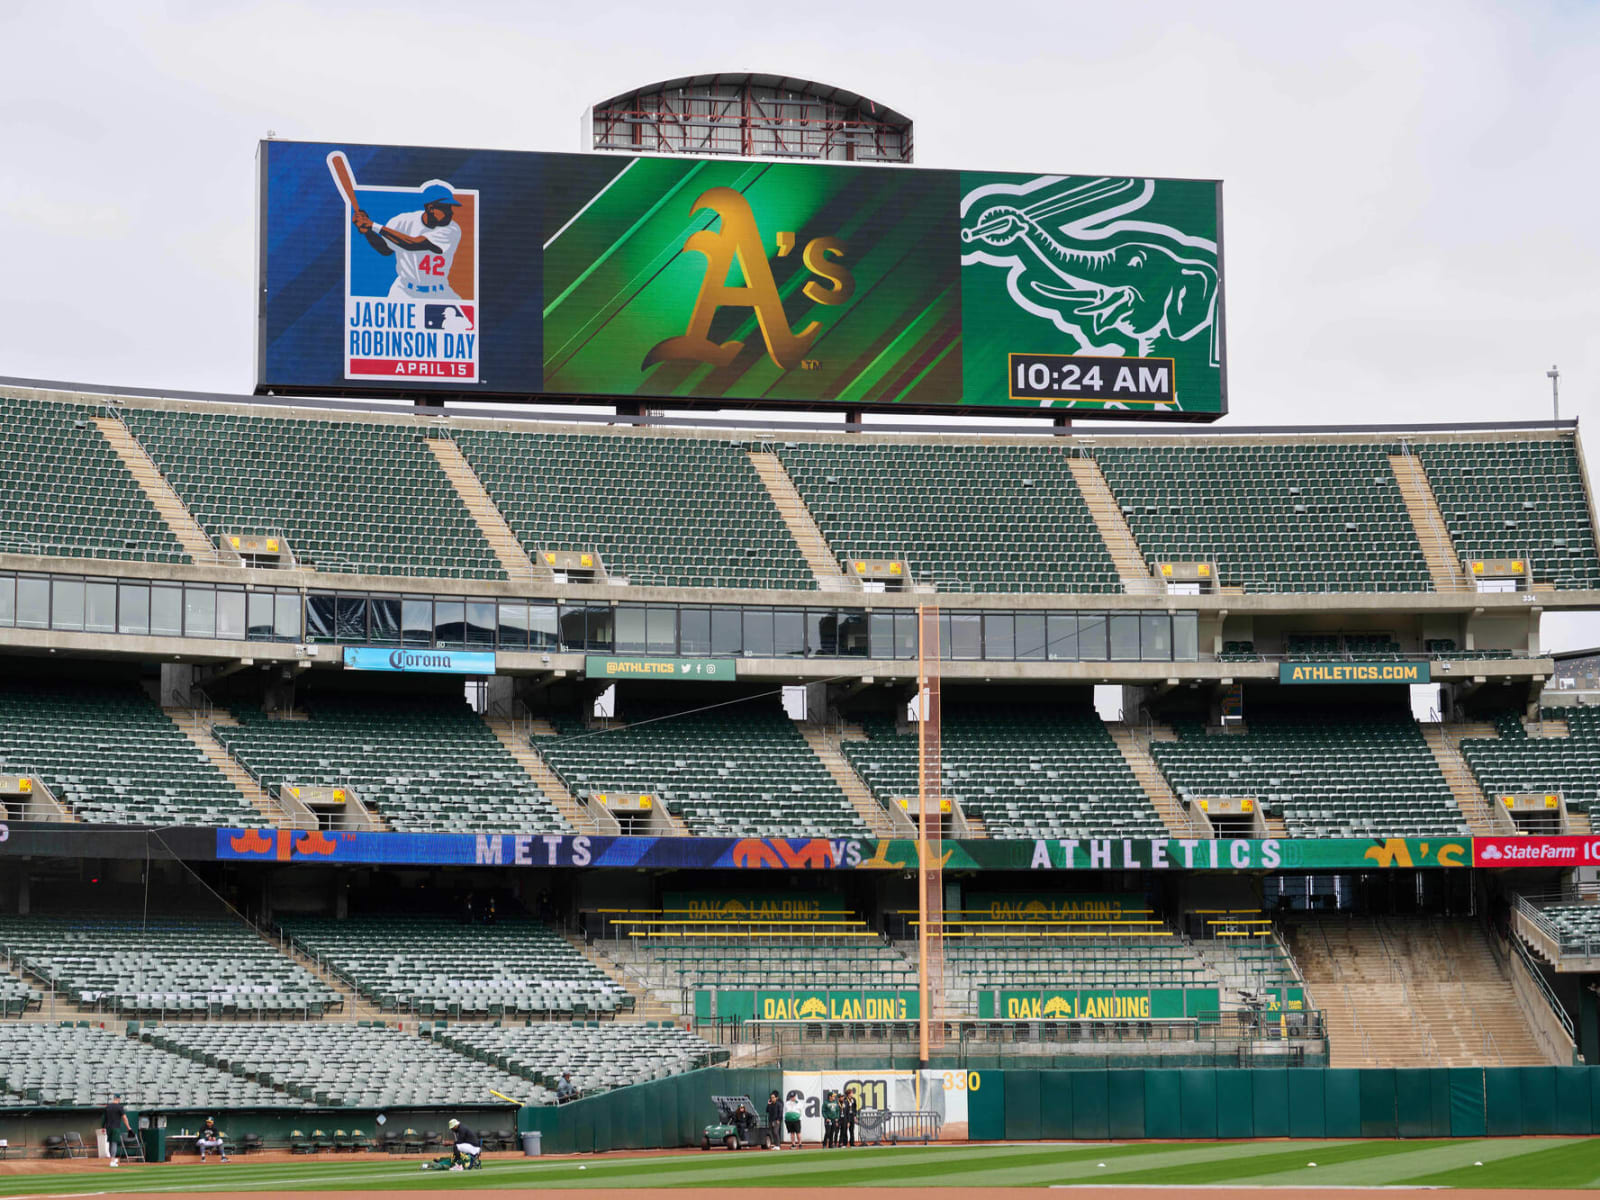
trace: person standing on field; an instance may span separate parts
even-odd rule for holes
[[[774,1150],[781,1149],[784,1140],[783,1131],[783,1106],[778,1093],[775,1089],[771,1093],[766,1109],[766,1114],[771,1135],[769,1148]]]
[[[846,1090],[841,1107],[841,1143],[847,1146],[855,1146],[855,1132],[856,1118],[860,1107],[853,1085]]]
[[[132,1129],[118,1093],[113,1093],[104,1111],[103,1125],[107,1133],[110,1166],[114,1168],[119,1165],[119,1158],[125,1153],[123,1140],[124,1136],[132,1134]]]
[[[826,1091],[824,1095],[823,1111],[825,1130],[824,1147],[831,1148],[839,1145],[841,1109],[836,1092]]]
[[[802,1115],[803,1097],[797,1092],[791,1090],[785,1103],[784,1116],[784,1123],[789,1136],[790,1147],[797,1149],[802,1148]]]

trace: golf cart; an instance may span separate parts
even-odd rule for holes
[[[703,1151],[711,1149],[714,1144],[720,1144],[730,1150],[752,1147],[766,1150],[772,1143],[771,1130],[749,1096],[712,1096],[718,1112],[718,1122],[705,1126],[700,1144]],[[735,1123],[735,1115],[741,1104],[750,1116],[750,1121],[741,1127]]]

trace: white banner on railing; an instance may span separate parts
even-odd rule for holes
[[[798,1099],[801,1107],[803,1141],[820,1144],[824,1139],[823,1105],[825,1092],[849,1093],[853,1089],[862,1109],[886,1109],[896,1112],[933,1112],[942,1118],[940,1140],[966,1141],[968,1134],[968,1086],[977,1079],[977,1073],[960,1070],[946,1071],[883,1070],[848,1072],[785,1072],[783,1078],[783,1098],[787,1110],[789,1100]],[[757,1100],[763,1109],[766,1099]]]

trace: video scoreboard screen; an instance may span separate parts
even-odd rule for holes
[[[1210,421],[1226,413],[1220,190],[1216,181],[924,170],[832,164],[554,154],[266,141],[260,150],[258,391],[279,393],[436,392],[458,397],[646,402],[653,406],[1080,413],[1097,417]]]

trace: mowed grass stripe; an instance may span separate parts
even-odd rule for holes
[[[1480,1141],[1435,1141],[1408,1143],[1416,1149],[1402,1157],[1384,1156],[1340,1164],[1325,1174],[1321,1158],[1318,1168],[1287,1171],[1279,1175],[1256,1177],[1250,1182],[1257,1186],[1304,1186],[1310,1183],[1336,1183],[1342,1186],[1373,1187],[1394,1186],[1414,1175],[1444,1173],[1463,1169],[1478,1172],[1471,1164],[1476,1160],[1488,1161],[1531,1155],[1555,1143],[1545,1138],[1537,1142],[1512,1139],[1495,1139]]]
[[[1184,1184],[1191,1185],[1225,1183],[1298,1170],[1307,1174],[1319,1172],[1317,1181],[1321,1182],[1322,1169],[1380,1156],[1409,1154],[1420,1148],[1429,1148],[1442,1143],[1378,1142],[1262,1143],[1263,1152],[1250,1154],[1235,1146],[1230,1153],[1219,1154],[1206,1161],[1119,1172],[1115,1181],[1118,1185],[1153,1184]],[[1317,1161],[1318,1169],[1306,1168],[1307,1161]]]
[[[1438,1186],[1494,1188],[1592,1188],[1600,1185],[1600,1138],[1581,1138],[1552,1142],[1542,1139],[1532,1142],[1517,1140],[1500,1144],[1516,1147],[1534,1146],[1533,1152],[1491,1157],[1484,1153],[1474,1154],[1459,1168],[1396,1179],[1394,1183],[1412,1186]],[[1498,1148],[1497,1144],[1479,1144],[1486,1151]],[[1481,1168],[1470,1165],[1474,1158],[1486,1164]]]
[[[492,1159],[481,1172],[447,1173],[420,1170],[420,1161],[325,1159],[289,1163],[132,1167],[118,1171],[9,1177],[0,1182],[0,1196],[77,1192],[291,1192],[315,1190],[399,1191],[446,1188],[477,1191],[516,1188],[695,1188],[893,1186],[1034,1186],[1053,1183],[1278,1186],[1364,1186],[1589,1187],[1600,1181],[1600,1139],[1546,1139],[1451,1141],[1334,1141],[950,1146],[698,1154],[644,1157],[621,1153],[578,1160]]]

